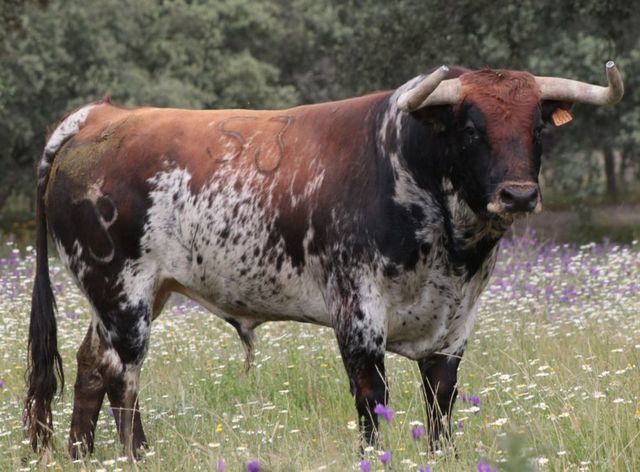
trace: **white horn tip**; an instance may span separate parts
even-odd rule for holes
[[[615,68],[616,66],[614,61],[610,60],[606,63],[606,68],[609,69]]]
[[[450,68],[446,65],[442,65],[441,68],[442,71],[448,73],[450,70]]]

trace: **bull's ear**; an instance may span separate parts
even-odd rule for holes
[[[419,109],[411,113],[413,117],[426,125],[435,133],[443,133],[451,126],[453,118],[452,106],[448,105],[443,105],[439,106],[432,106]]]
[[[543,101],[541,108],[542,108],[542,118],[545,123],[550,123],[557,127],[567,124],[573,120],[573,116],[571,112],[572,102],[550,101]]]

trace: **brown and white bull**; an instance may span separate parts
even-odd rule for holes
[[[49,137],[40,167],[37,195],[37,262],[29,335],[29,362],[26,416],[33,449],[50,445],[52,428],[51,402],[64,376],[56,341],[55,304],[48,273],[47,228],[62,260],[93,307],[92,322],[77,355],[78,368],[69,442],[70,455],[76,457],[92,450],[95,426],[104,396],[108,396],[125,450],[130,455],[146,444],[138,404],[140,370],[149,346],[150,327],[172,292],[184,293],[233,325],[250,351],[255,328],[266,321],[294,320],[333,327],[349,379],[365,440],[374,441],[378,422],[372,411],[377,404],[387,404],[384,359],[386,349],[417,361],[424,381],[431,445],[449,434],[450,415],[456,396],[457,370],[476,317],[477,300],[492,274],[498,242],[515,217],[542,209],[538,178],[541,153],[540,132],[547,123],[562,124],[572,119],[568,109],[572,103],[613,104],[623,95],[622,79],[613,62],[606,64],[608,88],[510,70],[469,70],[442,67],[394,90],[341,101],[274,111],[232,110],[126,109],[101,100],[69,114]]]

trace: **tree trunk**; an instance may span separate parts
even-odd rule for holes
[[[627,166],[628,158],[628,153],[624,147],[620,153],[620,159],[618,169],[618,182],[623,193],[625,192],[626,186],[625,175]]]
[[[617,188],[616,181],[615,162],[615,158],[612,147],[609,145],[605,145],[603,148],[604,162],[606,181],[606,188],[607,196],[613,200],[617,200]]]
[[[597,176],[594,167],[594,153],[592,149],[585,150],[585,159],[587,167],[587,185],[592,188],[592,185],[597,178]]]
[[[4,207],[7,200],[11,194],[16,183],[13,173],[10,173],[7,179],[4,179],[0,188],[0,213]]]

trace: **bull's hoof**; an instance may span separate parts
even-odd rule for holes
[[[457,449],[452,439],[450,438],[441,437],[440,439],[432,440],[429,441],[429,451],[433,454],[443,454],[449,456],[449,455],[454,456],[457,460],[459,456]]]
[[[136,442],[135,438],[131,447],[124,447],[124,455],[129,458],[133,462],[138,462],[142,459],[144,454],[149,450],[149,446],[146,439],[138,440]]]
[[[93,444],[89,443],[85,441],[77,440],[69,439],[68,450],[70,456],[72,460],[82,460],[88,457],[93,451]]]

